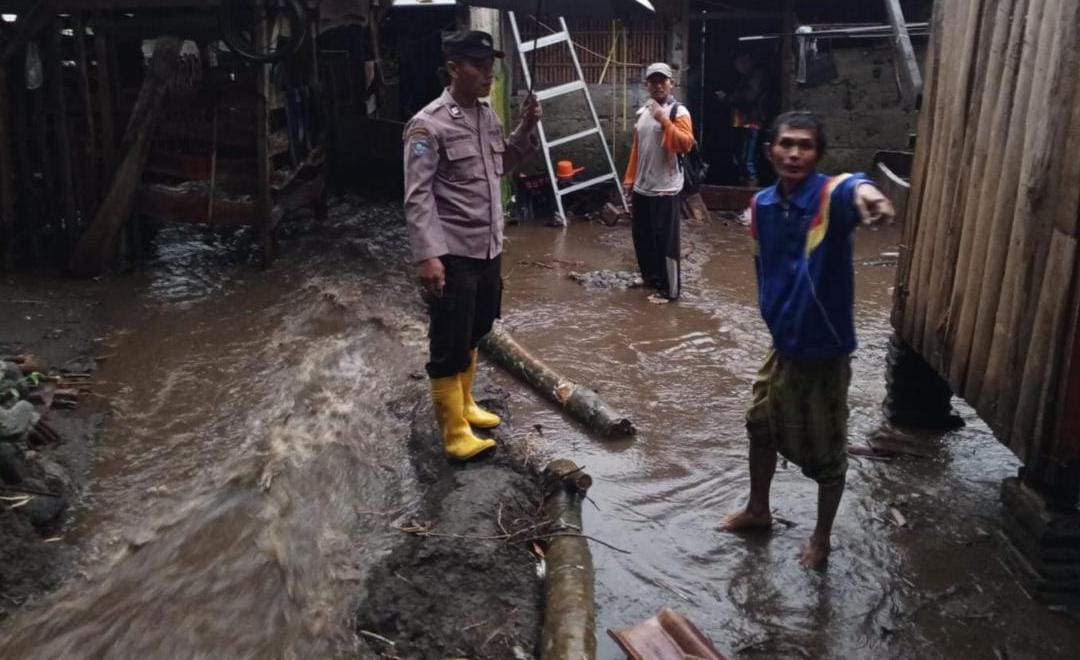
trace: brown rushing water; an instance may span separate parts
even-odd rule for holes
[[[157,238],[157,257],[145,271],[115,280],[106,307],[115,328],[108,339],[115,354],[97,373],[115,413],[102,435],[87,504],[65,539],[83,549],[83,576],[6,624],[0,657],[306,658],[355,656],[352,620],[368,570],[394,547],[387,512],[408,511],[417,491],[405,452],[407,424],[399,403],[424,384],[408,378],[424,363],[424,326],[407,271],[400,211],[348,202],[336,207],[328,227],[303,224],[285,242],[285,256],[266,272],[249,266],[249,240],[208,238],[188,228],[170,227]],[[686,223],[686,296],[677,305],[648,305],[643,290],[588,290],[566,278],[567,271],[632,267],[628,228],[580,225],[564,231],[534,225],[509,229],[505,317],[519,339],[562,372],[599,390],[612,405],[630,413],[641,431],[636,440],[613,443],[595,440],[512,379],[498,377],[511,394],[517,438],[585,465],[596,481],[585,515],[588,533],[631,552],[628,556],[594,544],[601,659],[620,657],[603,630],[645,619],[667,604],[685,613],[725,649],[769,657],[995,657],[1071,657],[1080,644],[1076,623],[1029,601],[997,559],[998,486],[1019,464],[968,410],[968,428],[941,438],[936,458],[876,463],[854,460],[834,537],[837,548],[827,573],[804,572],[795,561],[798,547],[813,525],[816,489],[794,469],[779,470],[773,489],[776,513],[799,526],[778,528],[771,538],[722,535],[713,529],[723,513],[741,504],[748,485],[743,417],[752,378],[769,341],[755,307],[753,274],[742,227]],[[851,437],[856,440],[879,426],[893,267],[860,265],[857,322],[862,344],[853,367]],[[898,237],[885,232],[859,236],[859,258],[875,258]],[[889,505],[901,509],[909,522],[902,530],[887,522]]]

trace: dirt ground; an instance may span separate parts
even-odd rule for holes
[[[365,652],[384,658],[457,657],[504,659],[535,657],[538,646],[542,612],[542,581],[530,537],[538,519],[541,499],[537,466],[528,449],[527,436],[513,433],[505,392],[489,383],[477,391],[482,405],[502,416],[505,422],[490,435],[500,443],[493,455],[461,465],[449,463],[441,451],[441,441],[428,398],[423,396],[412,412],[410,447],[414,467],[425,494],[418,511],[396,523],[405,535],[399,549],[374,573],[367,586],[369,596],[358,615],[358,629]]]
[[[10,500],[0,506],[0,621],[45,593],[59,586],[73,572],[76,549],[62,540],[65,529],[76,514],[84,493],[96,430],[101,420],[103,407],[86,395],[73,410],[51,409],[43,416],[61,439],[60,445],[40,447],[24,455],[29,474],[42,477],[47,490],[62,493],[58,498],[36,496],[26,505],[12,508]],[[94,340],[98,326],[98,285],[74,285],[65,281],[37,276],[9,276],[0,282],[0,357],[33,354],[46,371],[94,371],[96,350]],[[53,517],[42,508],[58,511],[53,523],[41,524],[42,517]],[[11,497],[20,495],[14,490],[6,490],[1,494]]]

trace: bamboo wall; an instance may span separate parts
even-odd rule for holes
[[[592,84],[626,78],[634,85],[640,84],[640,75],[648,64],[669,59],[669,31],[665,21],[652,18],[627,21],[612,21],[581,19],[567,19],[568,26],[586,82]],[[535,78],[543,87],[577,80],[569,51],[564,45],[537,50],[535,65]],[[523,40],[528,41],[535,36],[536,24],[530,20],[523,20],[521,26]],[[543,20],[540,30],[541,36],[551,33],[558,25],[557,18]],[[516,85],[520,88],[523,84],[520,69],[516,73]]]
[[[939,0],[935,9],[905,239],[898,279],[894,324],[902,337],[926,358],[1026,464],[1029,478],[1052,490],[1059,487],[1066,466],[1080,460],[1077,439],[1063,433],[1064,420],[1079,413],[1062,410],[1066,380],[1080,365],[1070,365],[1076,329],[1077,243],[1080,206],[1080,3],[1075,0]]]

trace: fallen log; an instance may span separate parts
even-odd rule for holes
[[[573,382],[557,373],[530,353],[515,341],[505,329],[496,326],[481,342],[480,347],[497,362],[563,408],[572,417],[606,436],[622,436],[636,434],[636,429],[631,421],[613,410],[591,389]]]
[[[591,480],[574,462],[566,459],[555,459],[544,470],[543,479],[545,496],[543,509],[544,519],[553,521],[552,530],[558,532],[547,541],[546,555],[544,620],[541,641],[541,660],[592,660],[596,652],[594,597],[594,572],[587,540],[582,534],[582,518],[581,505]]]

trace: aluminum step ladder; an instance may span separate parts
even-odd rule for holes
[[[557,207],[556,221],[562,226],[568,225],[563,203],[563,197],[584,189],[609,182],[614,185],[624,210],[630,212],[622,192],[621,179],[617,173],[610,149],[603,132],[564,18],[559,18],[560,32],[523,42],[514,11],[508,13],[517,52],[519,56],[527,88],[532,89],[539,103],[577,92],[583,92],[592,119],[593,127],[579,132],[549,140],[541,120],[537,128]],[[609,172],[563,188],[559,188],[551,153],[553,148],[593,136],[600,139],[610,168]],[[578,80],[540,90],[535,90],[526,54],[539,49],[558,45],[566,43]]]

